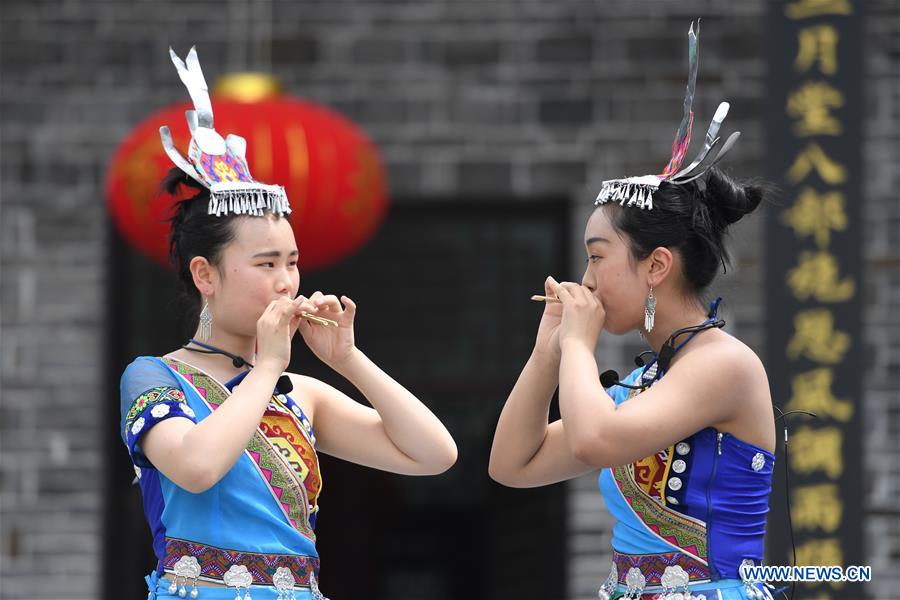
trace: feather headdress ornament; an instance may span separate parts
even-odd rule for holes
[[[648,175],[606,180],[601,183],[601,189],[593,204],[600,205],[609,202],[616,202],[623,206],[636,206],[642,209],[653,210],[653,194],[663,181],[676,184],[684,184],[699,178],[727,154],[740,136],[740,132],[733,132],[722,144],[718,132],[729,110],[729,104],[725,102],[720,103],[707,130],[703,147],[695,158],[687,167],[681,168],[691,141],[693,118],[692,104],[695,92],[699,60],[699,20],[696,31],[692,22],[688,32],[689,46],[689,75],[683,105],[683,116],[672,145],[672,154],[663,172],[657,175]]]

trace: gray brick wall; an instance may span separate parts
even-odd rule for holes
[[[865,523],[868,545],[867,562],[872,565],[875,581],[871,586],[874,591],[873,598],[900,598],[900,435],[900,394],[897,382],[900,375],[900,241],[900,18],[900,3],[882,0],[866,4],[865,39],[865,143],[863,148],[865,245],[863,325],[864,329],[866,370],[863,391],[863,414],[866,487],[864,504],[868,515]]]
[[[523,198],[561,192],[581,204],[606,176],[654,171],[667,153],[683,94],[685,33],[689,20],[704,16],[697,114],[710,115],[722,97],[733,103],[730,126],[745,133],[729,165],[737,175],[763,172],[762,105],[765,93],[763,0],[724,3],[701,0],[582,1],[490,0],[244,2],[67,0],[28,2],[18,0],[0,5],[0,446],[0,598],[98,598],[100,573],[103,466],[98,430],[108,375],[100,372],[105,319],[106,251],[102,180],[110,154],[121,137],[148,113],[185,96],[164,53],[170,44],[182,53],[195,42],[208,76],[267,62],[290,92],[336,108],[363,127],[382,149],[394,193],[420,199],[511,191]],[[900,273],[898,254],[900,163],[900,2],[866,1],[865,245],[865,430],[868,555],[878,580],[867,588],[875,599],[898,597],[900,567],[900,410],[897,381],[900,370]],[[591,598],[605,574],[609,527],[591,478],[569,483],[570,529],[569,598]],[[765,337],[761,266],[762,216],[753,216],[734,232],[735,268],[719,285],[729,301],[727,318],[744,340],[761,353]],[[600,353],[623,366],[639,344],[636,338],[605,338]],[[585,209],[573,217],[573,239],[580,239]],[[576,243],[571,277],[581,270]],[[253,44],[246,31],[272,43]]]

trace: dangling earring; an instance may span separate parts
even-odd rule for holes
[[[645,311],[644,328],[649,333],[653,329],[655,322],[655,313],[657,302],[655,295],[654,295],[652,286],[651,285],[649,293],[645,301]]]
[[[205,342],[209,340],[211,336],[211,330],[213,318],[209,307],[208,298],[204,296],[204,305],[199,317],[199,336],[201,340]]]

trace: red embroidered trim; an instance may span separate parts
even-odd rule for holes
[[[224,549],[180,539],[165,537],[166,549],[163,566],[171,574],[178,560],[184,556],[196,557],[201,567],[201,578],[221,582],[225,572],[233,565],[244,565],[253,577],[253,583],[261,585],[273,585],[272,578],[279,567],[288,567],[295,578],[295,585],[309,587],[311,574],[319,571],[319,559],[315,557],[292,555],[265,554]]]
[[[617,568],[619,583],[625,585],[628,570],[633,567],[637,567],[647,580],[646,585],[651,586],[661,585],[660,579],[667,566],[681,566],[688,574],[691,582],[711,579],[711,573],[708,567],[687,555],[677,552],[658,554],[636,555],[623,554],[613,551],[613,561]]]

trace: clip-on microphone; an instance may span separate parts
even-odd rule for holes
[[[653,355],[655,353],[651,350],[641,352],[641,353],[635,357],[634,361],[637,367],[641,367],[647,365],[643,358],[644,355],[649,354]]]
[[[645,386],[635,386],[623,383],[620,381],[619,374],[614,370],[607,370],[600,375],[600,383],[605,388],[609,388],[616,385],[627,388],[637,390],[641,390]]]
[[[276,391],[280,394],[284,395],[287,394],[293,390],[293,383],[288,375],[283,375],[277,380],[276,387]]]

